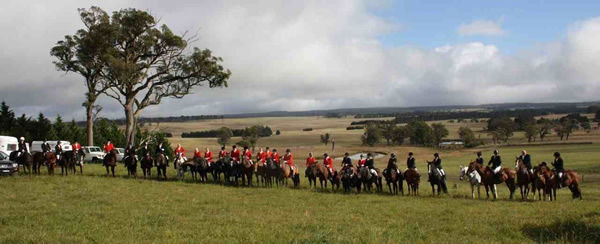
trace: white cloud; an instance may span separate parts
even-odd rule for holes
[[[501,26],[501,20],[496,21],[490,20],[475,20],[468,24],[462,24],[458,29],[458,33],[461,35],[468,35],[495,36],[504,35],[505,33]]]
[[[173,4],[162,1],[134,1],[132,7],[150,10],[178,34],[188,30],[197,31],[199,39],[194,45],[210,49],[225,60],[224,64],[233,72],[229,88],[219,89],[200,88],[182,100],[167,99],[159,106],[153,106],[144,111],[143,116],[211,114],[287,110],[323,109],[345,107],[406,106],[495,103],[502,102],[535,102],[597,100],[600,93],[600,83],[595,80],[595,74],[600,68],[600,46],[596,45],[600,39],[600,18],[584,20],[574,25],[567,33],[565,39],[530,48],[517,54],[506,55],[496,46],[479,42],[457,44],[428,49],[411,46],[384,47],[377,38],[381,35],[397,31],[401,24],[372,14],[370,3],[359,1],[294,1],[286,3],[266,1],[210,1],[202,2],[189,0]],[[75,9],[97,3],[90,1],[84,4],[74,0],[57,5],[40,1],[36,8],[21,5],[19,1],[9,2],[0,11],[2,18],[9,20],[0,22],[0,28],[6,32],[0,43],[0,96],[20,113],[34,114],[40,112],[50,115],[60,113],[66,118],[84,119],[83,108],[83,85],[79,76],[55,71],[48,53],[51,46],[64,35],[72,33],[81,26]],[[118,104],[104,97],[99,103],[104,107],[103,116],[124,117]],[[111,11],[126,7],[121,1],[108,1],[99,6]]]

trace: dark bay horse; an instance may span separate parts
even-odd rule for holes
[[[72,151],[66,151],[64,152],[63,152],[61,161],[60,165],[61,169],[61,175],[68,175],[69,171],[71,171],[74,175],[76,172],[76,166],[78,158],[76,157],[78,156],[76,152]]]
[[[435,186],[437,186],[437,193],[438,197],[440,195],[442,191],[447,194],[448,192],[445,180],[445,176],[442,175],[440,171],[433,164],[433,162],[426,162],[428,163],[429,175],[429,181],[432,188],[432,195],[435,195],[435,190],[436,192]]]
[[[482,178],[482,182],[486,190],[487,199],[489,196],[489,191],[491,190],[493,194],[494,200],[497,199],[497,189],[496,185],[505,182],[510,192],[510,199],[513,199],[515,189],[516,191],[515,179],[516,171],[506,168],[501,168],[501,176],[502,177],[498,178],[489,167],[482,168],[482,165],[476,162],[471,162],[469,166],[468,172],[469,174],[472,170],[476,170],[480,174]]]
[[[162,176],[163,180],[167,180],[167,177],[166,170],[169,164],[167,159],[164,154],[159,154],[156,156],[156,160],[155,158],[154,163],[157,169],[157,179],[160,180]]]
[[[516,168],[516,185],[519,187],[522,198],[522,200],[528,199],[529,193],[531,189],[530,185],[532,185],[532,176],[523,162],[519,157],[517,157],[515,162]]]
[[[154,161],[150,155],[151,154],[145,154],[142,158],[140,162],[140,164],[144,177],[145,180],[147,176],[149,179],[151,176],[151,169],[153,166]]]
[[[210,169],[209,168],[208,162],[205,158],[201,157],[195,157],[194,160],[194,167],[192,170],[192,176],[194,180],[198,180],[198,176],[200,177],[199,181],[203,182],[207,182],[208,177],[207,176]]]
[[[255,168],[251,161],[245,157],[241,159],[242,173],[241,177],[242,183],[242,185],[252,186],[252,179]]]
[[[356,168],[353,166],[345,166],[347,167],[343,167],[340,171],[341,176],[341,180],[344,191],[344,193],[350,193],[352,188],[356,187],[357,189],[357,193],[360,193],[360,183],[358,180],[358,176]]]
[[[317,175],[317,171],[316,164],[315,164],[308,166],[305,170],[305,177],[308,178],[309,183],[309,187],[313,187],[316,188]]]
[[[359,180],[360,178],[361,183],[363,186],[363,190],[370,192],[371,192],[373,186],[374,184],[377,192],[382,192],[382,180],[381,173],[378,168],[373,169],[377,172],[377,175],[372,174],[369,168],[365,166],[361,166],[358,170]]]
[[[40,175],[41,171],[41,166],[43,166],[44,165],[46,161],[45,154],[42,152],[35,152],[33,155],[33,173],[39,175]]]
[[[402,192],[402,195],[404,195],[403,191],[402,174],[399,174],[397,170],[395,169],[386,168],[383,173],[386,180],[386,183],[390,192],[390,194],[394,195],[398,195],[399,192]]]
[[[107,176],[110,174],[109,169],[110,168],[113,177],[115,177],[115,168],[117,165],[117,156],[118,152],[117,149],[113,149],[107,154],[105,156],[103,160],[103,165],[105,166],[106,170],[106,174]]]
[[[18,165],[23,167],[23,173],[31,175],[32,171],[33,160],[33,156],[28,152],[24,152],[20,156],[18,151],[12,151],[9,156],[9,160],[17,163]]]
[[[405,180],[406,180],[408,192],[408,195],[411,195],[411,193],[415,196],[419,195],[418,194],[420,180],[420,176],[419,172],[415,169],[407,169],[404,173],[403,175]]]
[[[124,164],[127,169],[128,173],[128,177],[132,177],[137,178],[137,159],[135,153],[130,153],[124,160]]]

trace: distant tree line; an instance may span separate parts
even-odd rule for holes
[[[414,120],[403,126],[397,125],[394,120],[389,121],[379,121],[375,123],[367,123],[364,129],[364,133],[361,137],[361,141],[365,145],[373,146],[385,139],[387,145],[402,145],[408,140],[409,144],[420,146],[437,146],[442,142],[443,138],[447,137],[449,133],[445,125],[438,123],[433,123],[431,126],[422,120]]]
[[[244,133],[251,129],[257,129],[259,137],[270,137],[273,133],[272,129],[268,126],[254,126],[252,127],[247,127],[243,129],[230,129],[231,133],[231,137],[243,137]],[[219,133],[222,129],[217,129],[215,130],[198,131],[192,132],[186,132],[182,133],[181,138],[219,138]]]

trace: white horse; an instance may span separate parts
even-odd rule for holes
[[[462,166],[461,164],[460,169],[460,175],[459,179],[462,181],[465,177],[467,178],[471,186],[472,196],[473,200],[475,198],[474,189],[475,185],[477,188],[478,198],[480,198],[480,187],[482,183],[482,180],[480,174],[475,170],[474,170],[469,173],[468,172],[468,167],[466,166]]]

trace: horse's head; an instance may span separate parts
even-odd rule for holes
[[[467,173],[468,169],[468,167],[461,165],[459,167],[459,180],[461,180],[461,182]]]

